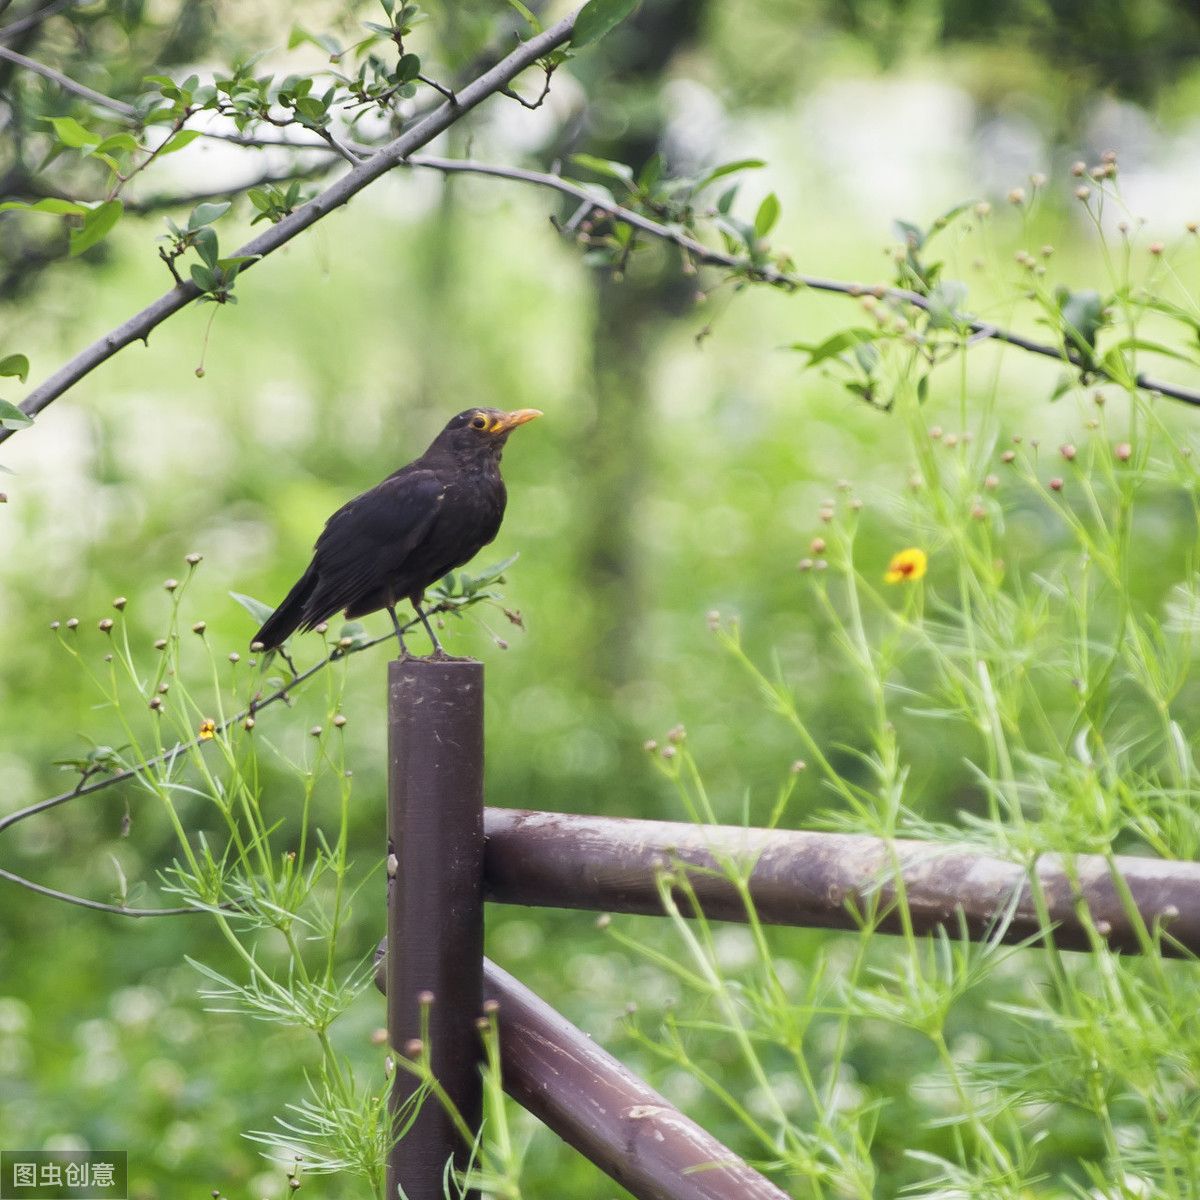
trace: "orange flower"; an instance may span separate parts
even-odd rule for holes
[[[885,582],[892,584],[919,580],[926,574],[928,559],[926,553],[919,548],[906,548],[893,556],[884,577]]]
[[[205,718],[200,725],[198,735],[201,740],[210,740],[214,738],[216,730],[216,725],[214,720],[210,718]]]

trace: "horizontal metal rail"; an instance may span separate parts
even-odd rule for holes
[[[658,879],[664,870],[682,867],[706,917],[746,922],[746,906],[730,878],[730,867],[748,874],[749,889],[759,920],[770,924],[837,929],[858,929],[861,915],[875,907],[880,932],[900,932],[895,880],[899,871],[913,927],[922,934],[943,927],[955,935],[962,925],[975,940],[994,935],[1009,943],[1036,937],[1045,932],[1025,867],[969,848],[912,840],[891,841],[862,835],[754,829],[489,808],[485,810],[485,894],[489,900],[509,904],[663,915]],[[1037,876],[1056,945],[1066,949],[1089,950],[1097,937],[1123,952],[1141,952],[1162,929],[1161,952],[1172,957],[1200,954],[1200,864],[1120,855],[1111,862],[1097,855],[1043,856],[1037,863]]]
[[[484,959],[484,995],[497,1006],[503,1085],[509,1095],[639,1200],[787,1200],[786,1194],[690,1119],[524,985],[489,960]],[[376,952],[376,985],[386,991],[386,938]]]

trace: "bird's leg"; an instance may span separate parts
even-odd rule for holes
[[[402,659],[409,657],[409,653],[405,643],[401,626],[396,611],[394,603],[389,603],[386,607],[392,621],[399,646],[397,658]]]
[[[421,604],[423,595],[410,599],[414,609],[430,638],[432,644],[434,657],[445,657],[446,653],[434,631]]]
[[[277,649],[277,653],[281,656],[288,666],[294,678],[299,675],[298,669],[287,650],[286,650],[282,644]]]

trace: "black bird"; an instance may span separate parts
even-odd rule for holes
[[[342,609],[350,619],[386,608],[395,628],[402,656],[407,653],[394,605],[407,598],[424,625],[437,655],[444,653],[422,607],[425,588],[470,559],[497,536],[508,499],[499,468],[503,448],[511,430],[543,414],[534,408],[507,412],[483,407],[469,409],[453,417],[423,455],[333,513],[317,541],[312,563],[253,639],[252,649],[275,650],[297,629],[310,630]]]

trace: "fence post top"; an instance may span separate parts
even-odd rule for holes
[[[468,657],[415,657],[411,657],[391,659],[389,663],[389,675],[392,679],[407,676],[423,676],[427,678],[438,673],[452,674],[456,672],[473,672],[481,670],[483,666],[482,661]]]

